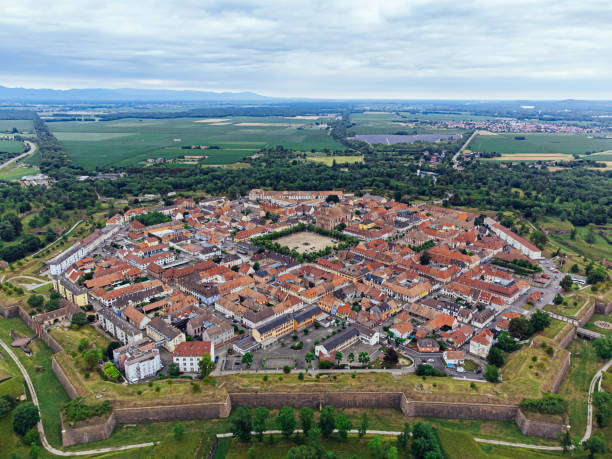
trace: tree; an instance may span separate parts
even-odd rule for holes
[[[175,440],[180,441],[183,437],[185,432],[185,428],[183,424],[181,423],[176,423],[173,428],[173,432]]]
[[[525,318],[521,317],[519,318],[514,318],[510,320],[509,327],[509,332],[512,337],[519,339],[529,336],[531,333],[530,324]]]
[[[559,305],[563,303],[563,297],[560,293],[556,294],[553,300],[553,302],[555,305]]]
[[[596,416],[597,422],[600,427],[604,427],[607,425],[610,418],[612,414],[612,396],[607,392],[600,392],[596,391],[593,395],[593,404],[596,409]]]
[[[350,354],[349,352],[348,359],[349,363],[353,363],[355,359],[355,356],[353,352],[351,352]]]
[[[300,408],[299,414],[300,424],[304,434],[306,436],[310,430],[313,426],[314,422],[314,414],[313,410],[307,407]]]
[[[529,320],[530,328],[535,332],[541,331],[548,327],[551,322],[551,318],[547,313],[542,310],[538,310],[534,312]]]
[[[74,313],[71,319],[71,324],[74,325],[79,328],[82,326],[87,324],[88,322],[86,315],[84,312],[77,312],[75,313]]]
[[[398,448],[394,446],[390,446],[387,452],[386,459],[398,459]]]
[[[485,379],[490,382],[499,382],[499,373],[498,368],[494,365],[488,365],[484,375]]]
[[[253,356],[250,352],[246,352],[243,356],[241,361],[242,363],[247,365],[247,366],[249,369],[253,361]]]
[[[420,254],[419,263],[424,266],[426,266],[430,264],[431,260],[431,256],[429,252],[430,251],[425,250]]]
[[[342,352],[338,351],[335,355],[335,360],[337,361],[337,365],[339,365],[342,360],[343,356]]]
[[[295,429],[296,425],[296,421],[293,409],[288,406],[283,406],[280,410],[277,418],[277,422],[283,435],[287,438],[292,435]]]
[[[598,435],[593,435],[583,443],[583,448],[589,452],[589,457],[592,459],[596,453],[604,453],[606,450],[606,443],[604,438]]]
[[[498,336],[498,341],[496,345],[498,347],[502,350],[506,352],[513,352],[519,349],[520,345],[516,341],[516,340],[511,337],[507,331],[502,331]]]
[[[348,435],[348,431],[352,429],[352,422],[343,414],[339,414],[336,419],[336,427],[338,431],[338,436],[341,441],[345,441]]]
[[[40,435],[38,431],[34,428],[27,431],[23,439],[25,444],[30,445],[37,445],[40,439]]]
[[[170,362],[168,365],[168,374],[171,376],[179,376],[180,372],[180,368],[179,365],[174,362]]]
[[[381,437],[377,435],[368,443],[368,448],[372,457],[375,458],[383,458],[384,454],[384,448],[382,443],[382,439]]]
[[[286,459],[318,459],[323,457],[315,448],[309,445],[299,445],[301,446],[296,446],[292,448],[287,452]]]
[[[104,364],[103,371],[104,375],[109,379],[113,380],[117,380],[120,376],[120,374],[112,362],[109,361]]]
[[[231,429],[232,433],[242,442],[246,442],[250,441],[251,437],[252,426],[251,415],[247,409],[243,407],[238,407],[230,419]]]
[[[29,457],[33,459],[37,459],[39,457],[40,453],[40,447],[37,445],[32,445],[28,453]]]
[[[200,377],[203,379],[207,377],[212,371],[214,367],[214,363],[211,358],[210,354],[205,353],[199,361],[198,364],[200,372]]]
[[[598,338],[593,341],[594,346],[598,355],[603,359],[608,359],[612,358],[612,337],[606,337],[604,338]]]
[[[607,275],[605,270],[602,266],[598,266],[598,267],[593,269],[588,272],[587,277],[587,283],[590,284],[595,284],[599,282],[603,282],[607,279]]]
[[[534,230],[531,234],[530,238],[534,244],[541,248],[547,243],[548,239],[546,235],[543,231],[538,230]]]
[[[326,202],[329,203],[339,203],[340,201],[339,195],[331,194],[326,197]]]
[[[571,266],[570,271],[572,273],[577,274],[579,272],[580,268],[579,268],[578,264],[575,263]]]
[[[27,301],[27,304],[33,308],[37,309],[43,306],[44,302],[45,301],[43,296],[34,294],[32,295],[31,295]]]
[[[326,405],[321,412],[319,420],[319,427],[321,432],[323,436],[328,436],[332,434],[335,427],[335,414],[333,406]]]
[[[14,411],[13,420],[13,430],[18,434],[23,436],[25,433],[36,425],[40,419],[38,408],[31,402],[26,402],[17,406]]]
[[[305,356],[304,358],[306,363],[310,366],[310,363],[314,360],[315,356],[313,352],[308,352]]]
[[[392,347],[388,347],[385,351],[385,353],[383,359],[383,364],[385,368],[389,368],[394,366],[398,364],[399,360],[399,357],[396,351]]]
[[[99,351],[96,349],[89,349],[91,350],[85,352],[83,356],[86,366],[87,369],[91,371],[96,366],[97,362],[101,360],[101,356]]]
[[[487,360],[491,365],[495,365],[497,368],[502,367],[504,363],[504,359],[503,355],[501,351],[498,347],[494,346],[490,349],[488,356],[487,354]]]
[[[410,424],[406,422],[405,424],[404,422],[404,429],[402,433],[397,437],[397,444],[399,449],[401,450],[405,450],[407,446],[410,439]]]
[[[563,448],[563,452],[566,453],[572,445],[572,441],[569,430],[564,430],[564,432],[561,437],[560,443]]]
[[[263,441],[263,432],[266,430],[267,422],[269,415],[269,410],[264,407],[258,407],[254,410],[253,421],[253,430],[257,433],[257,438],[260,442]]]
[[[112,341],[107,347],[105,353],[107,360],[113,360],[113,351],[118,348],[123,346],[121,343],[117,341]]]
[[[364,411],[361,416],[361,423],[359,429],[358,434],[360,438],[364,437],[367,432],[368,427],[369,423],[369,419],[367,414],[368,413]]]
[[[362,352],[359,354],[358,361],[364,365],[368,364],[370,360],[370,358],[367,352]]]
[[[564,291],[570,291],[573,284],[573,281],[571,277],[568,275],[567,275],[561,280],[560,285]]]

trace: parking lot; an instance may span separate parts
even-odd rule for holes
[[[308,365],[305,360],[306,354],[310,352],[314,353],[316,342],[322,342],[334,331],[342,331],[341,325],[333,325],[328,328],[311,326],[296,333],[297,340],[293,339],[294,333],[285,336],[268,348],[256,350],[253,354],[253,361],[249,370],[280,369],[286,365],[292,368],[301,369],[307,369]],[[341,363],[348,364],[348,357],[350,353],[354,353],[354,364],[358,364],[358,357],[361,352],[367,352],[371,359],[378,353],[379,346],[370,346],[359,342],[342,351],[343,359]],[[227,355],[223,367],[224,371],[248,369],[247,365],[241,363],[242,355]],[[298,347],[300,342],[304,343],[302,349],[291,349],[292,345]],[[311,366],[317,367],[316,357]]]

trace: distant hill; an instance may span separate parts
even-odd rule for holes
[[[74,89],[64,90],[42,89],[11,88],[0,86],[0,101],[54,102],[176,102],[199,101],[259,101],[270,100],[266,97],[252,92],[220,92],[185,90],[159,90],[137,89]]]

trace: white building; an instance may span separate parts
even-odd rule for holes
[[[474,355],[478,356],[482,358],[486,358],[488,354],[493,343],[493,333],[487,329],[483,329],[475,336],[474,336],[470,342],[469,352]]]
[[[176,346],[173,353],[173,362],[178,365],[181,373],[199,373],[199,362],[205,354],[209,354],[212,361],[214,361],[214,343],[207,341],[185,341]]]
[[[111,309],[101,308],[98,312],[99,326],[124,344],[129,344],[143,339],[143,332],[116,314]]]
[[[78,242],[47,262],[52,276],[59,276],[70,266],[85,256],[85,250]]]
[[[485,224],[501,239],[527,256],[531,259],[538,260],[542,258],[541,250],[536,246],[518,235],[499,224],[489,217],[485,218]]]
[[[162,368],[162,366],[159,354],[159,350],[155,348],[139,354],[140,355],[134,355],[125,361],[125,375],[128,382],[133,383],[137,382],[148,377],[153,376]]]

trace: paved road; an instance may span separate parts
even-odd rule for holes
[[[50,445],[46,437],[42,421],[38,421],[37,427],[43,447],[50,453],[55,455],[67,457],[76,456],[81,456],[125,450],[153,446],[157,443],[153,442],[117,447],[101,448],[97,449],[82,451],[67,452],[59,450]],[[32,382],[25,368],[10,348],[4,341],[0,339],[0,344],[5,351],[14,361],[22,374],[26,382],[34,404],[35,406],[39,407],[39,402]]]
[[[10,164],[19,160],[35,152],[37,148],[36,144],[32,142],[28,141],[23,141],[29,146],[29,150],[22,154],[16,157],[12,158],[5,162],[1,164],[0,165],[0,169],[4,168]]]
[[[475,130],[472,134],[463,145],[452,158],[453,167],[455,167],[459,164],[457,159],[458,157],[468,145],[475,136],[478,133]]]

